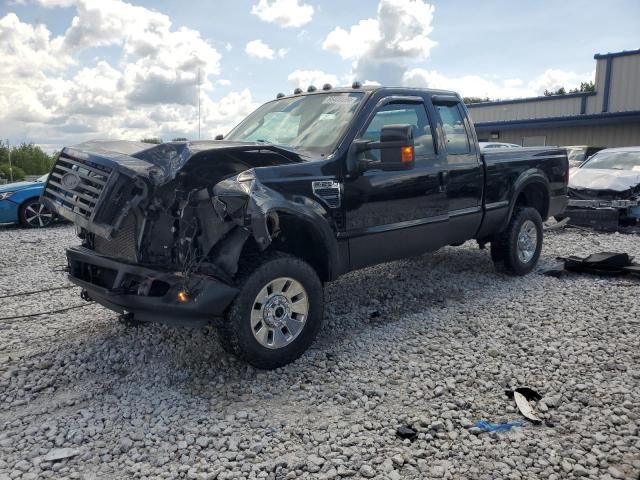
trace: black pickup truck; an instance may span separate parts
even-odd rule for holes
[[[492,260],[506,272],[518,275],[529,273],[538,261],[543,239],[542,220],[561,212],[567,204],[568,163],[565,150],[550,148],[522,148],[480,154],[474,127],[459,96],[449,91],[361,86],[355,83],[352,88],[310,88],[271,101],[257,109],[222,139],[154,145],[134,142],[90,142],[63,149],[51,172],[43,196],[61,216],[75,222],[82,244],[67,250],[70,280],[84,289],[81,295],[121,314],[126,321],[160,321],[188,325],[210,322],[218,326],[224,348],[259,368],[275,368],[296,360],[309,346],[320,329],[323,313],[323,284],[353,270],[476,239],[481,247],[490,242]]]

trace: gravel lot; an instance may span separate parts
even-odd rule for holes
[[[188,478],[192,479],[269,478],[421,478],[492,479],[627,478],[637,480],[640,474],[640,281],[627,278],[603,278],[572,274],[559,279],[535,273],[520,279],[495,274],[488,254],[469,242],[463,246],[351,273],[326,287],[325,325],[314,347],[296,363],[274,372],[260,372],[230,357],[217,345],[214,331],[153,325],[128,329],[116,321],[116,315],[94,305],[55,314],[0,321],[0,478]],[[69,284],[64,274],[64,247],[76,243],[73,227],[61,226],[39,232],[0,227],[0,296]],[[547,234],[541,266],[551,266],[558,255],[582,255],[602,251],[624,251],[640,257],[640,235],[598,234],[568,229]],[[504,392],[505,385],[532,387],[545,395],[539,407],[547,421],[539,426],[529,423],[505,433],[478,433],[471,426],[480,419],[498,422],[522,418]],[[35,313],[83,304],[76,288],[0,299],[0,317]],[[396,427],[409,424],[420,432],[413,443],[395,437]],[[46,460],[58,448],[73,448],[76,456],[59,461]]]

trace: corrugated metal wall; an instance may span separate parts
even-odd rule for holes
[[[500,138],[492,140],[522,145],[524,137],[545,136],[546,140],[545,144],[562,146],[571,145],[588,145],[612,147],[631,146],[640,146],[640,122],[628,122],[624,123],[583,126],[560,127],[530,128],[507,130],[500,131]],[[484,130],[478,129],[478,138],[488,138],[491,130]]]
[[[581,115],[581,97],[564,98],[558,95],[557,97],[529,101],[522,103],[497,103],[484,105],[478,104],[469,106],[469,111],[475,123],[545,118]],[[640,54],[621,56],[614,56],[611,60],[612,69],[611,74],[608,112],[635,111],[640,109]],[[595,82],[596,95],[587,96],[585,114],[602,113],[605,88],[608,58],[597,58]]]
[[[611,147],[622,146],[640,146],[640,122],[621,119],[602,119],[597,122],[586,120],[571,120],[575,125],[551,127],[547,126],[520,128],[507,127],[477,128],[479,138],[484,139],[498,140],[490,137],[490,132],[499,132],[499,140],[503,142],[522,144],[525,137],[545,137],[545,145],[599,145]],[[597,55],[595,83],[596,94],[587,96],[584,114],[602,114],[605,103],[607,68],[611,65],[607,113],[640,111],[640,52],[624,52],[620,54]],[[509,102],[470,106],[469,111],[474,123],[540,119],[568,116],[580,117],[582,113],[582,96],[566,98],[560,96],[547,99],[532,99],[526,102],[514,103]]]
[[[487,122],[528,119],[550,117],[555,117],[571,115],[579,115],[581,110],[581,98],[573,97],[568,98],[557,98],[533,102],[500,104],[483,106],[471,107],[469,111],[474,122]]]
[[[631,55],[613,58],[612,65],[609,106],[609,112],[640,110],[640,55]]]

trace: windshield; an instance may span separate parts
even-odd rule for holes
[[[640,151],[612,152],[607,152],[601,151],[592,156],[589,160],[582,165],[581,168],[590,169],[602,169],[629,170],[640,171]]]
[[[585,158],[585,150],[581,148],[567,148],[567,153],[569,162],[570,161],[574,161],[574,162],[578,161],[582,162]]]
[[[348,93],[336,93],[318,94],[280,99],[266,104],[260,107],[229,133],[225,140],[238,141],[265,142],[288,146],[304,151],[326,155],[332,152],[352,118],[363,97],[362,92],[350,92]]]

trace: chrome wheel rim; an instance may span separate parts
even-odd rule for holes
[[[251,327],[254,337],[261,346],[271,349],[277,349],[285,347],[295,340],[303,330],[309,312],[309,302],[307,293],[302,284],[293,278],[285,277],[280,277],[270,281],[260,290],[253,303],[251,313]]]
[[[525,264],[530,262],[534,256],[537,248],[538,236],[538,232],[534,222],[530,220],[526,220],[521,226],[518,234],[517,243],[517,254],[520,261]]]
[[[36,202],[38,203],[31,203],[25,208],[24,215],[25,220],[30,226],[39,228],[44,227],[50,224],[53,218],[53,214],[46,205],[42,203]]]

